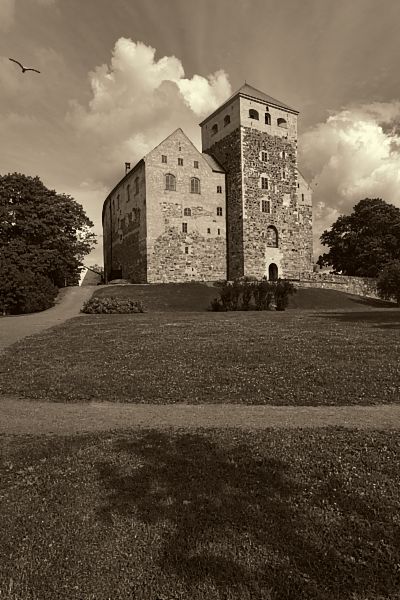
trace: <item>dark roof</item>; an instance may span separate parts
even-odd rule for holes
[[[300,112],[286,104],[281,101],[274,98],[246,83],[240,88],[232,95],[218,108],[210,115],[203,120],[200,124],[201,125],[210,119],[217,112],[223,108],[236,97],[241,96],[261,101],[266,103],[266,104],[287,110],[296,114]]]
[[[216,172],[225,173],[225,171],[213,156],[204,152],[202,154],[203,157],[215,173]]]

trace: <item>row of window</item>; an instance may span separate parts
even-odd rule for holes
[[[260,152],[260,160],[263,162],[268,162],[269,160],[269,156],[268,152],[263,150],[263,151]],[[287,153],[285,150],[281,150],[279,154],[280,158],[285,159],[288,157]]]
[[[258,111],[254,109],[249,109],[249,118],[253,120],[259,120],[259,115]],[[283,117],[277,118],[277,123],[278,127],[287,128],[287,122]],[[271,125],[271,115],[269,112],[265,112],[264,120],[266,125]],[[218,124],[214,124],[211,128],[211,135],[213,136],[218,133]],[[226,115],[224,118],[224,127],[230,124],[231,120],[230,119],[230,115]]]
[[[184,208],[184,216],[192,216],[191,208]],[[218,207],[217,206],[216,211],[217,216],[223,216],[223,209],[222,207]]]
[[[169,173],[165,175],[165,189],[169,191],[176,191],[176,179],[175,175]],[[190,180],[190,193],[195,193],[200,194],[201,192],[200,183],[200,179],[193,176]],[[217,188],[217,193],[222,193],[222,186],[218,185]]]
[[[182,225],[182,233],[188,233],[188,224],[185,222],[183,222]],[[219,227],[217,230],[217,235],[221,235],[221,230]],[[207,234],[211,234],[211,228],[207,228]]]
[[[167,164],[168,160],[167,159],[167,155],[162,155],[161,157],[162,163]],[[183,166],[183,158],[179,157],[178,160],[178,166]],[[193,167],[198,169],[199,167],[199,162],[197,161],[193,161]]]

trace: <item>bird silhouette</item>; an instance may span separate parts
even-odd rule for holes
[[[24,73],[27,71],[33,71],[37,73],[40,73],[40,71],[36,69],[30,68],[26,68],[18,61],[14,59],[10,58],[9,59],[9,60],[19,65],[22,70],[22,73]]]

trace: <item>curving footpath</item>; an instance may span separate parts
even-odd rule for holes
[[[80,315],[80,310],[84,302],[90,298],[95,290],[101,286],[72,286],[74,287],[63,288],[57,297],[55,306],[47,310],[37,313],[4,317],[0,317],[0,353],[6,348],[21,339],[39,333],[44,330],[62,323],[69,319]]]

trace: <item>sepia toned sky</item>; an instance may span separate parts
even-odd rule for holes
[[[299,167],[314,187],[315,254],[319,254],[318,236],[342,213],[347,213],[360,198],[378,196],[400,207],[400,69],[399,0],[0,0],[0,173],[17,172],[39,176],[48,187],[73,195],[94,222],[100,244],[87,263],[101,262],[101,208],[106,195],[124,173],[124,161],[135,162],[179,126],[200,149],[200,121],[245,82],[299,109]],[[42,74],[22,71],[7,58],[12,57],[40,70]]]

